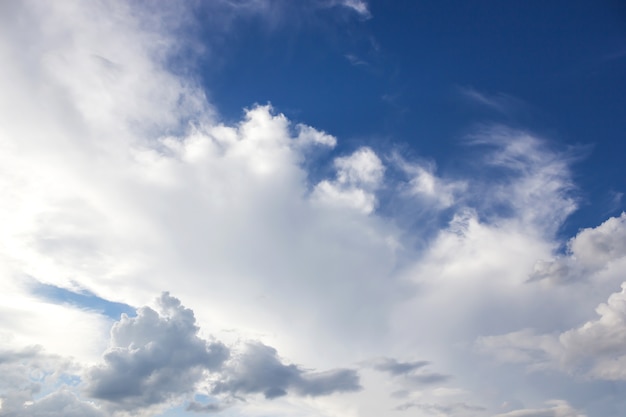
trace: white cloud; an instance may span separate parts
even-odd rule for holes
[[[483,337],[478,340],[478,347],[505,362],[516,362],[529,364],[534,369],[556,368],[572,373],[580,373],[594,379],[611,380],[626,380],[626,283],[623,283],[624,251],[620,250],[626,240],[624,233],[626,229],[626,214],[619,217],[612,218],[595,228],[584,229],[568,243],[569,253],[565,256],[551,262],[545,262],[535,266],[531,280],[545,280],[549,282],[579,282],[577,290],[587,306],[590,299],[596,300],[598,289],[613,288],[621,283],[622,291],[611,294],[606,302],[599,305],[596,309],[599,318],[590,320],[584,324],[557,334],[539,334],[531,329],[509,333],[504,335]],[[577,305],[579,311],[583,305]]]
[[[582,230],[567,243],[567,250],[565,254],[551,259],[538,261],[530,278],[531,281],[545,281],[558,284],[581,282],[593,282],[597,285],[608,281],[611,285],[615,283],[618,275],[626,256],[626,213],[622,213],[619,217],[610,218],[600,225],[594,228],[587,228]]]
[[[334,162],[337,171],[337,182],[342,185],[367,187],[375,189],[380,186],[384,172],[384,167],[381,161],[375,153],[370,148],[361,148],[348,157],[343,157],[337,158]]]
[[[190,401],[189,411],[218,411],[242,402],[250,395],[262,393],[268,400],[290,394],[314,397],[361,390],[358,373],[351,369],[334,369],[320,372],[284,364],[274,348],[255,341],[246,342],[242,349],[236,346],[228,347],[220,342],[200,338],[193,311],[183,306],[177,299],[164,292],[157,300],[157,311],[147,306],[138,309],[136,317],[124,316],[112,325],[110,345],[103,355],[103,363],[84,368],[61,357],[47,354],[39,347],[0,351],[0,397],[2,401],[1,416],[84,415],[93,416],[116,415],[149,415],[179,403],[206,388],[217,402],[204,404]],[[76,387],[81,387],[87,399],[78,398]]]
[[[295,365],[284,365],[277,355],[276,349],[258,342],[248,342],[243,349],[230,348],[218,341],[207,341],[199,337],[193,311],[181,305],[179,300],[164,292],[158,300],[158,311],[146,306],[138,309],[136,318],[124,316],[111,328],[111,343],[103,357],[104,363],[86,370],[86,392],[90,397],[103,401],[110,410],[144,414],[164,404],[177,404],[186,396],[193,394],[201,386],[207,386],[211,393],[220,397],[220,402],[207,407],[193,401],[190,406],[193,411],[218,411],[251,394],[261,393],[268,399],[280,397],[292,392],[299,395],[312,396],[328,395],[335,392],[356,391],[360,389],[358,374],[354,370],[338,369],[321,372],[306,371]]]
[[[32,47],[22,53],[12,42],[2,41],[2,52],[16,71],[3,79],[2,120],[1,180],[5,195],[1,207],[4,229],[2,245],[6,275],[17,281],[24,274],[62,287],[85,288],[109,300],[141,305],[167,288],[196,304],[212,305],[198,313],[199,319],[244,331],[277,334],[290,314],[305,316],[322,299],[330,304],[324,313],[342,318],[335,323],[353,319],[339,312],[349,309],[340,295],[334,300],[326,296],[327,291],[346,295],[354,291],[376,293],[376,288],[361,285],[363,277],[387,274],[391,264],[388,254],[394,252],[388,238],[395,233],[384,224],[364,218],[344,225],[343,215],[331,216],[310,202],[306,172],[300,167],[305,146],[331,146],[335,141],[332,136],[303,125],[291,129],[289,121],[266,106],[252,107],[240,124],[227,125],[214,122],[212,108],[201,100],[202,92],[166,70],[162,58],[160,34],[145,34],[137,21],[142,13],[111,4],[96,12],[79,3],[41,11],[23,4],[26,26],[38,28],[45,16],[46,36],[33,33]],[[43,60],[50,50],[63,57],[54,65],[40,68],[44,75],[20,70],[30,62]],[[94,70],[93,53],[119,65],[121,73],[112,78],[106,69]],[[12,39],[20,31],[12,20],[3,26],[4,39]],[[319,332],[327,331],[324,317],[309,319]],[[353,170],[359,181],[370,184],[365,171]],[[210,286],[208,294],[198,294],[198,284]],[[235,298],[247,300],[244,307],[232,302]],[[166,39],[163,44],[175,50],[177,46]],[[76,43],[62,43],[64,38],[77,39]],[[111,19],[108,7],[117,13]]]
[[[269,106],[251,106],[239,122],[223,123],[194,82],[170,69],[168,57],[182,48],[167,32],[185,20],[184,13],[168,22],[156,9],[147,14],[124,3],[22,3],[0,4],[0,56],[6,76],[0,78],[0,186],[2,190],[0,251],[2,339],[15,350],[38,342],[50,353],[72,356],[86,369],[87,391],[121,414],[188,398],[199,387],[219,397],[247,396],[246,415],[382,415],[400,404],[389,393],[404,389],[406,412],[425,411],[494,415],[472,404],[493,404],[492,390],[504,390],[505,375],[467,382],[482,370],[472,357],[472,342],[480,335],[505,334],[506,338],[484,337],[483,344],[504,359],[551,365],[564,350],[574,352],[572,359],[600,358],[589,371],[605,379],[623,379],[622,371],[607,368],[620,340],[623,293],[615,293],[599,311],[601,318],[579,328],[582,307],[607,294],[623,267],[623,216],[580,234],[571,243],[566,263],[549,263],[560,243],[554,235],[575,206],[568,154],[552,151],[544,140],[526,132],[500,127],[481,130],[473,140],[487,149],[476,160],[478,178],[450,178],[430,164],[406,161],[407,181],[394,179],[377,153],[366,147],[333,159],[334,176],[312,179],[305,166],[311,149],[332,150],[338,139],[313,127],[292,123]],[[185,300],[195,315],[166,296],[160,308],[144,308],[115,324],[110,347],[99,366],[92,363],[101,353],[109,322],[98,314],[37,299],[21,281],[25,275],[66,288],[87,289],[108,300],[143,306],[155,294],[168,290]],[[74,385],[38,396],[25,379],[14,406],[3,391],[2,413],[17,410],[45,415],[44,409],[99,415],[102,411],[82,398]],[[431,235],[421,223],[402,231],[395,216],[379,209],[382,194],[400,189],[413,194],[408,212],[438,210],[451,216]],[[552,276],[580,264],[593,271],[592,282],[603,283],[594,294],[568,285],[557,288],[527,282],[532,273]],[[387,361],[360,383],[350,364],[380,356],[425,358],[437,371],[422,369],[420,361]],[[207,332],[217,333],[232,356],[222,363]],[[337,3],[368,17],[366,2],[350,1]],[[558,416],[559,404],[528,411]],[[139,391],[112,392],[132,382]],[[298,363],[329,371],[312,371]],[[193,409],[213,408],[197,402]],[[234,405],[225,399],[216,408]],[[592,333],[601,343],[590,343]]]
[[[577,328],[563,333],[559,336],[559,341],[563,345],[564,355],[562,359],[565,363],[577,365],[581,361],[590,362],[589,375],[595,378],[610,380],[626,380],[626,281],[622,286],[621,292],[614,293],[608,298],[607,302],[599,305],[596,311],[600,318],[592,320]]]
[[[0,416],[13,417],[45,417],[68,416],[104,417],[105,415],[94,403],[85,399],[80,399],[70,388],[63,384],[63,378],[78,371],[78,366],[58,356],[46,354],[41,347],[31,347],[0,351]],[[47,392],[49,387],[61,384],[61,388],[53,392]]]
[[[626,380],[626,299],[626,283],[623,283],[621,292],[612,294],[606,303],[600,304],[596,310],[600,318],[586,322],[582,326],[557,334],[540,335],[529,329],[497,336],[480,337],[476,344],[480,350],[491,355],[501,361],[528,364],[533,370],[560,369],[569,373],[580,373],[593,379],[610,380]]]
[[[437,176],[435,172],[436,170],[434,163],[410,163],[396,153],[391,160],[410,178],[408,182],[404,187],[409,195],[413,196],[419,199],[420,203],[426,206],[430,204],[437,209],[444,209],[452,206],[457,202],[458,196],[467,189],[468,184],[463,181],[448,180]]]
[[[76,394],[68,390],[61,390],[47,395],[40,399],[30,402],[18,410],[13,410],[6,415],[0,410],[0,415],[4,415],[14,417],[28,416],[29,417],[106,417],[105,413],[91,402],[79,399]]]
[[[491,147],[492,151],[485,155],[484,162],[494,170],[489,172],[490,178],[484,183],[489,189],[477,194],[490,196],[482,202],[474,201],[477,206],[487,213],[491,211],[499,212],[508,210],[517,221],[542,233],[547,237],[552,237],[566,218],[576,209],[577,205],[572,193],[574,189],[569,166],[573,158],[572,154],[550,150],[546,141],[527,132],[512,129],[497,125],[480,130],[471,136],[469,143]]]
[[[102,349],[106,344],[106,332],[110,325],[109,320],[98,313],[45,301],[31,294],[29,285],[24,284],[29,280],[19,275],[14,277],[14,270],[0,267],[3,279],[0,285],[0,348],[9,349],[20,349],[35,345],[43,345],[48,352],[74,358],[81,361],[90,362],[97,360],[97,351]],[[66,323],[73,323],[69,327]]]
[[[474,103],[487,108],[497,111],[506,115],[511,115],[524,108],[524,104],[521,100],[509,95],[503,93],[489,94],[479,91],[471,87],[461,87],[459,90],[462,96]]]
[[[351,207],[367,215],[375,211],[377,200],[374,191],[381,186],[385,169],[379,157],[369,148],[361,148],[349,156],[336,158],[334,164],[337,171],[336,179],[332,181],[324,180],[317,184],[313,192],[313,198],[326,206]]]
[[[332,148],[336,145],[337,141],[335,137],[324,132],[315,129],[309,126],[302,124],[297,124],[296,128],[298,132],[298,135],[295,140],[301,146],[308,146],[318,144],[327,146]]]
[[[363,0],[342,0],[341,3],[344,7],[347,7],[353,10],[363,17],[366,18],[370,18],[371,16],[367,2]]]
[[[575,238],[570,241],[569,248],[573,257],[587,268],[592,270],[606,267],[610,263],[620,259],[626,256],[626,213],[622,213],[619,217],[611,217],[599,226],[594,228],[587,228],[580,231]]]
[[[586,417],[586,415],[570,406],[566,401],[558,400],[552,400],[545,403],[549,407],[533,409],[524,409],[516,410],[501,414],[499,414],[495,417]]]
[[[323,0],[319,3],[326,7],[336,7],[334,6],[344,7],[358,14],[362,19],[368,19],[372,17],[369,7],[367,2],[363,0]]]

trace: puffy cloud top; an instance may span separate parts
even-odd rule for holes
[[[138,310],[136,318],[123,315],[119,322],[115,323],[111,331],[111,346],[104,355],[104,364],[90,369],[87,375],[87,392],[90,396],[107,401],[114,408],[135,409],[161,403],[192,391],[204,375],[205,370],[217,370],[228,357],[229,349],[221,343],[217,342],[208,343],[199,337],[194,315],[192,311],[182,306],[179,300],[165,293],[158,299],[159,310],[155,311],[149,307],[143,307]]]

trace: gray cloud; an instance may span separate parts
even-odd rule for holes
[[[374,364],[374,369],[381,371],[390,373],[390,374],[395,376],[405,374],[412,372],[417,369],[421,368],[429,364],[431,362],[425,361],[399,362],[395,359],[391,358],[385,358],[378,361]]]
[[[39,346],[29,346],[19,350],[8,350],[0,351],[0,366],[11,364],[20,361],[34,358],[40,355],[42,348]]]
[[[367,357],[385,353],[390,346],[411,350],[418,343],[437,345],[443,357],[455,346],[446,335],[472,338],[491,330],[490,323],[518,323],[544,314],[530,296],[516,284],[515,270],[527,275],[524,258],[535,255],[542,242],[522,238],[553,229],[569,210],[567,165],[559,157],[543,150],[522,135],[504,135],[500,146],[507,150],[497,165],[513,179],[492,190],[467,193],[486,201],[476,217],[461,217],[457,234],[442,232],[442,244],[419,260],[412,276],[429,280],[417,298],[405,304],[424,307],[425,315],[394,304],[407,296],[396,280],[400,256],[404,241],[374,211],[369,218],[310,206],[308,172],[299,169],[300,153],[290,151],[288,121],[270,110],[250,110],[250,117],[236,125],[202,126],[191,134],[156,141],[165,132],[179,132],[195,112],[204,113],[203,101],[182,83],[160,70],[143,50],[159,55],[170,40],[154,36],[131,36],[122,24],[110,26],[96,18],[107,14],[98,10],[62,19],[54,8],[72,11],[88,6],[65,7],[62,2],[40,3],[42,19],[18,20],[13,12],[0,19],[9,29],[21,21],[29,36],[17,37],[2,29],[2,50],[8,49],[6,75],[2,80],[3,102],[7,110],[2,129],[18,148],[2,156],[2,175],[7,205],[2,216],[9,247],[33,249],[9,254],[19,268],[45,271],[51,282],[61,284],[66,277],[79,277],[81,284],[105,298],[138,305],[150,291],[171,286],[209,319],[213,309],[226,319],[221,324],[278,334],[287,329],[296,349],[329,345],[329,362],[358,351]],[[102,366],[90,370],[87,387],[104,395],[117,379],[107,371],[131,371],[143,390],[121,399],[130,407],[171,398],[189,389],[208,372],[201,348],[183,338],[189,359],[173,358],[164,340],[134,341],[147,337],[128,324],[133,334],[110,349]],[[312,396],[356,385],[354,371],[308,372],[279,360],[270,367],[278,376],[269,388],[249,381],[253,378],[229,368],[215,376],[219,382],[247,381],[237,393],[257,392],[272,396],[287,392]],[[520,239],[507,240],[512,231],[504,221],[497,230],[479,223],[501,204],[488,205],[494,196],[520,220]],[[426,191],[429,175],[420,174],[412,184]],[[275,297],[267,305],[250,301],[259,295]],[[437,380],[437,374],[420,374],[416,382]],[[31,321],[35,326],[22,325],[22,329],[43,328],[42,321]],[[305,140],[314,143],[332,143],[328,138]],[[171,271],[180,272],[181,279],[171,282]],[[155,332],[172,330],[166,325],[154,327]],[[490,313],[481,317],[473,313],[483,308]],[[167,384],[171,373],[180,385]],[[26,79],[39,71],[44,73],[35,80]],[[437,311],[437,326],[433,326],[433,311]],[[376,194],[362,194],[373,202]],[[178,108],[180,98],[189,98]]]
[[[181,305],[180,301],[164,292],[158,300],[159,308],[158,312],[148,307],[139,308],[137,317],[130,318],[124,315],[120,321],[114,324],[111,333],[111,345],[104,357],[104,364],[90,369],[87,374],[87,393],[94,398],[105,400],[116,408],[133,409],[157,404],[192,391],[197,383],[202,379],[205,370],[217,370],[229,355],[229,349],[220,342],[209,343],[198,336],[198,330],[193,312]]]
[[[213,394],[221,394],[226,393],[231,395],[261,393],[267,398],[274,398],[286,395],[288,391],[292,391],[299,395],[310,396],[317,396],[330,394],[335,392],[356,391],[361,389],[358,376],[354,370],[344,369],[339,369],[322,372],[308,372],[293,364],[287,365],[283,364],[274,348],[260,343],[249,343],[241,354],[231,360],[222,371],[221,378],[215,385],[213,389]]]
[[[545,403],[549,407],[530,409],[520,409],[497,415],[496,417],[586,417],[586,415],[570,406],[566,401],[558,400],[552,400]]]
[[[37,378],[38,375],[45,375],[44,371],[48,371],[55,368],[46,364],[46,360],[41,354],[41,349],[38,347],[27,347],[20,350],[7,350],[0,352],[0,398],[2,402],[2,406],[0,409],[0,416],[5,415],[17,414],[27,401],[31,401],[34,395],[40,392],[41,388],[41,377]]]
[[[347,391],[360,390],[359,378],[355,370],[339,369],[322,372],[306,371],[293,364],[287,365],[282,363],[275,349],[259,342],[250,342],[237,354],[220,342],[208,342],[199,336],[193,311],[181,305],[180,301],[164,292],[158,300],[158,310],[142,306],[135,317],[124,316],[112,327],[110,347],[103,356],[104,364],[88,369],[86,393],[93,398],[104,400],[110,410],[140,410],[180,398],[185,394],[192,393],[198,384],[203,381],[211,384],[211,393],[224,401],[217,403],[204,404],[193,401],[186,407],[191,412],[216,412],[222,410],[235,398],[239,398],[243,395],[261,393],[268,399],[279,397],[291,392],[303,396],[318,396]]]
[[[423,368],[431,363],[428,361],[419,361],[401,362],[392,358],[383,358],[374,362],[373,368],[378,371],[385,372],[395,377],[403,377],[403,380],[411,385],[429,385],[444,382],[450,379],[452,375],[425,371],[421,368]]]
[[[17,410],[6,413],[0,410],[0,416],[13,417],[104,417],[107,415],[92,403],[81,400],[72,392],[66,389],[54,392],[34,402],[25,404]]]
[[[222,404],[216,403],[202,404],[195,401],[191,401],[186,408],[186,411],[189,411],[201,413],[216,413],[221,411],[225,409],[225,408]]]
[[[451,375],[449,375],[438,373],[419,373],[421,374],[411,375],[408,379],[414,383],[426,385],[435,384],[447,381],[451,379]]]
[[[5,350],[0,352],[0,417],[104,417],[104,413],[92,403],[81,399],[64,383],[62,377],[75,368],[66,360],[54,355],[46,354],[41,347],[33,346],[15,350]],[[37,399],[44,392],[44,386],[51,385],[61,385],[60,389]]]
[[[416,408],[423,411],[436,414],[443,413],[446,415],[454,414],[458,412],[467,411],[485,411],[484,407],[468,404],[463,402],[459,402],[450,404],[444,404],[422,403],[413,401],[401,404],[394,409],[402,411],[412,408]]]

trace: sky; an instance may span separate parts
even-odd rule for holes
[[[200,415],[235,417],[618,417],[626,415],[626,137],[626,8],[617,1],[504,2],[343,0],[77,1],[0,1],[0,382],[0,417],[184,417]]]

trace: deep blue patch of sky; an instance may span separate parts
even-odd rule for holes
[[[580,207],[563,228],[563,235],[570,236],[582,227],[593,226],[625,209],[626,175],[626,6],[620,1],[533,1],[512,2],[491,0],[474,2],[447,0],[432,2],[409,0],[376,0],[369,3],[373,18],[365,21],[348,10],[313,9],[310,2],[281,2],[284,12],[271,19],[250,15],[234,19],[237,30],[223,32],[219,45],[209,23],[204,29],[213,49],[200,64],[203,81],[224,120],[239,120],[243,107],[270,102],[294,121],[304,122],[337,136],[341,142],[336,152],[342,153],[364,144],[385,152],[399,146],[404,154],[435,159],[441,172],[462,176],[468,149],[461,145],[462,138],[480,123],[500,123],[531,131],[552,141],[557,148],[586,145],[588,150],[574,167],[575,181],[579,187]],[[493,102],[490,106],[467,97],[473,90]],[[212,17],[199,11],[200,23]]]

